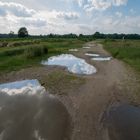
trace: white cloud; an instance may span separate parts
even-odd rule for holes
[[[70,12],[60,11],[52,10],[54,11],[49,11],[45,10],[47,11],[42,11],[38,14],[41,16],[46,17],[49,21],[50,19],[57,20],[61,19],[62,22],[62,18],[64,20],[75,20],[79,18],[80,17],[79,13],[75,12]]]
[[[117,6],[126,5],[128,0],[113,0],[113,5]]]
[[[30,26],[33,27],[31,26],[38,27],[46,26],[47,22],[45,19],[40,19],[42,18],[38,19],[40,18],[28,18],[30,19],[26,18],[25,19],[21,18],[23,19],[19,19],[19,23],[20,25],[23,24],[24,26],[28,26],[28,27]]]
[[[121,33],[140,33],[140,16],[132,13],[136,12],[133,7],[128,12],[128,17],[125,16],[125,12],[121,11],[116,7],[126,5],[128,0],[58,0],[57,2],[54,0],[46,0],[48,1],[43,0],[39,1],[35,0],[29,0],[29,4],[27,0],[0,0],[0,33],[9,33],[10,29],[16,33],[21,26],[26,26],[30,34],[43,34],[54,33],[59,34],[74,33],[81,34],[79,33],[86,34],[92,34],[97,31],[107,33],[112,33],[116,32]],[[108,8],[115,6],[115,13],[111,11],[112,10]],[[108,10],[107,13],[103,10]],[[128,7],[125,9],[124,10],[128,10]],[[36,3],[33,6],[32,3]]]
[[[120,12],[116,12],[116,14],[115,12],[116,16],[121,17],[124,15]]]
[[[95,26],[90,27],[94,30],[96,29],[96,31],[99,31],[105,33],[140,33],[139,25],[140,21],[140,16],[132,17],[134,16],[125,16],[127,17],[122,16],[121,18],[117,18],[113,16],[103,16],[102,19],[102,23],[100,19],[100,18],[96,21],[93,23],[97,26],[93,27]]]
[[[66,20],[74,20],[79,18],[79,14],[74,12],[57,12],[57,14],[56,14],[58,18],[62,18]]]
[[[117,6],[126,5],[128,0],[77,0],[78,3],[81,8],[82,6],[84,10],[88,12],[89,12],[93,10],[105,10],[112,6]]]
[[[1,16],[9,14],[12,14],[16,16],[23,17],[31,17],[32,15],[36,13],[36,11],[32,9],[28,9],[28,8],[18,3],[10,2],[1,2],[0,0],[0,14]]]

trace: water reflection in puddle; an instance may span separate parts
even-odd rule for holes
[[[84,55],[94,57],[99,57],[101,55],[97,54],[91,53],[87,53]]]
[[[129,105],[121,105],[117,107],[112,107],[108,113],[106,115],[106,120],[105,125],[108,130],[108,134],[110,138],[110,140],[139,140],[140,138],[140,108]]]
[[[99,61],[109,61],[113,58],[111,57],[94,57],[96,58],[92,58],[92,60]]]
[[[99,54],[91,53],[85,53],[86,56],[94,57],[90,59],[92,60],[97,61],[109,61],[113,58],[111,57],[104,57]]]
[[[78,52],[78,49],[71,49],[68,51],[73,52]]]
[[[42,61],[42,64],[45,65],[54,65],[63,66],[67,67],[70,72],[77,74],[82,74],[89,75],[95,73],[96,73],[96,68],[93,66],[87,63],[84,59],[78,58],[70,54],[63,54],[61,55],[52,57],[47,60],[49,61]]]
[[[34,79],[36,80],[28,80],[18,81],[10,83],[2,84],[0,86],[0,92],[4,92],[8,94],[9,95],[24,94],[28,93],[28,94],[32,95],[33,94],[40,94],[45,92],[44,86],[43,88],[38,81],[39,80]]]
[[[23,88],[28,87],[29,84],[32,85],[32,88],[36,88],[36,86],[40,86],[39,82],[36,80],[25,80],[27,81],[23,81],[5,84],[0,85],[1,89],[1,90],[6,88],[9,89],[10,90],[8,92],[5,92],[0,91],[0,139],[3,140],[63,140],[67,136],[67,132],[70,125],[69,116],[68,112],[67,111],[63,105],[58,99],[53,96],[48,96],[50,95],[45,93],[43,94],[32,94],[28,94],[32,92],[27,91],[29,90],[24,91],[24,94],[20,92],[22,94],[12,94],[12,96],[8,93],[12,89],[17,89],[19,90]]]

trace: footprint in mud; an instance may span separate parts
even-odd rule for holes
[[[117,107],[112,107],[108,113],[106,113],[105,120],[104,124],[106,129],[108,132],[108,136],[110,140],[140,140],[140,108],[134,106],[128,105],[121,105]]]
[[[62,140],[66,138],[69,139],[70,122],[70,118],[68,113],[66,109],[62,103],[56,98],[47,94],[30,94],[26,93],[22,94],[7,94],[4,92],[0,92],[0,140]],[[26,92],[31,92],[27,90]]]

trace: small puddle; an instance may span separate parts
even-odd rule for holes
[[[92,58],[92,60],[97,61],[109,61],[113,58],[111,57],[94,57],[96,58]]]
[[[87,53],[84,55],[94,57],[99,57],[101,55],[97,54],[91,53]]]
[[[111,57],[104,57],[99,54],[89,53],[85,53],[86,56],[94,57],[90,59],[92,60],[97,61],[109,61],[113,58]]]
[[[83,49],[90,49],[92,47],[90,47],[86,46],[88,47],[83,47]]]
[[[19,81],[11,83],[1,84],[0,87],[0,140],[63,140],[69,138],[70,120],[69,114],[63,104],[55,97],[44,92],[44,88],[42,86],[43,93],[35,89],[38,87],[42,87],[41,86],[37,80],[26,80],[24,81]],[[32,88],[29,91],[28,88]],[[27,90],[22,90],[23,88]],[[12,92],[11,94],[11,90],[13,90]],[[35,93],[33,92],[36,91]],[[41,93],[43,94],[38,94]]]
[[[84,59],[78,58],[73,55],[69,54],[63,54],[61,55],[60,55],[52,57],[49,58],[48,61],[42,61],[42,64],[45,65],[55,65],[67,67],[68,71],[73,73],[76,74],[83,74],[88,75],[96,73],[96,68],[93,66],[87,63]]]
[[[105,123],[105,127],[106,127],[108,131],[108,135],[110,139],[111,140],[139,140],[140,138],[140,108],[134,106],[128,105],[121,105],[117,107],[112,107],[106,115]]]
[[[71,49],[68,51],[73,52],[78,52],[78,49]]]

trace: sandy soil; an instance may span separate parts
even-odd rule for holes
[[[60,94],[55,95],[61,100],[59,101],[63,102],[66,107],[72,118],[73,129],[72,131],[71,140],[108,140],[108,136],[104,130],[102,123],[102,117],[104,113],[112,104],[128,102],[129,103],[137,104],[140,98],[137,94],[140,90],[139,83],[139,78],[135,72],[128,66],[119,60],[113,59],[110,61],[103,62],[95,61],[91,60],[89,56],[83,55],[87,52],[99,53],[104,56],[111,56],[103,49],[102,45],[98,44],[94,42],[90,42],[84,45],[86,46],[90,46],[90,49],[85,49],[81,48],[78,52],[73,52],[73,54],[79,57],[83,58],[89,63],[93,65],[97,68],[97,73],[89,76],[80,76],[85,80],[84,84],[76,86],[70,87],[66,90],[67,94],[62,94],[63,90],[63,87],[65,87],[65,82],[60,85],[62,86],[59,92]],[[42,82],[42,84],[47,86],[47,81],[42,80],[46,75],[51,73],[55,71],[60,71],[64,73],[68,73],[65,68],[57,67],[51,67],[45,66],[47,67],[39,67],[24,69],[18,72],[12,72],[8,74],[0,76],[0,83],[9,82],[17,80],[30,79],[37,79]],[[64,81],[59,81],[62,82]]]

